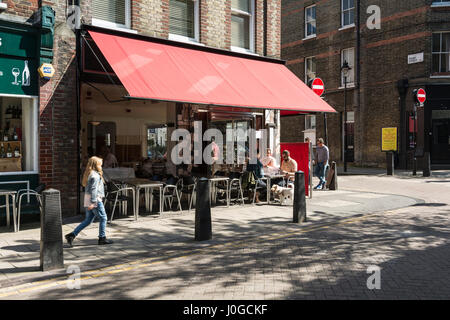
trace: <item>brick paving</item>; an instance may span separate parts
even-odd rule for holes
[[[92,246],[96,228],[86,230],[86,237],[79,241],[83,246],[65,250],[66,263],[78,263],[84,272],[92,261],[92,253],[105,266],[123,265],[108,273],[97,271],[96,276],[81,281],[81,290],[70,290],[63,284],[7,295],[5,299],[85,299],[89,297],[100,299],[362,299],[450,299],[450,293],[450,221],[448,217],[450,210],[450,180],[436,179],[417,180],[382,177],[346,177],[341,180],[348,189],[365,191],[372,190],[371,194],[396,193],[421,200],[402,208],[362,215],[354,214],[353,220],[345,219],[335,207],[335,220],[311,219],[305,226],[287,223],[292,212],[283,208],[266,206],[240,209],[224,209],[214,213],[214,240],[201,243],[193,242],[192,213],[148,221],[119,225],[113,234],[118,238],[120,233],[133,235],[120,240],[126,242],[116,248]],[[368,290],[366,283],[368,278],[367,267],[375,265],[381,269],[381,290]],[[131,264],[139,257],[151,258],[148,262],[135,265]],[[343,192],[339,197],[347,201],[354,192]],[[10,289],[0,289],[0,298]],[[362,201],[381,200],[376,196]],[[312,218],[316,210],[309,209]],[[24,267],[30,261],[24,258]],[[319,197],[327,197],[324,191]],[[171,242],[168,234],[174,235]],[[349,208],[342,207],[342,213]]]

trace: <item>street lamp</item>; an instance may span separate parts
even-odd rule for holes
[[[344,149],[344,153],[343,157],[344,163],[344,172],[347,172],[347,143],[346,130],[347,116],[346,107],[347,99],[346,95],[347,87],[347,79],[349,72],[352,68],[347,64],[349,63],[345,60],[341,68],[341,71],[344,77],[344,128],[343,132],[344,138],[343,136],[344,146],[343,144]]]

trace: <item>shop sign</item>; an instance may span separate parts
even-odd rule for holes
[[[397,151],[397,128],[382,128],[382,152]]]
[[[38,95],[37,56],[37,51],[36,33],[23,30],[26,28],[5,28],[0,24],[0,93],[6,94],[29,95]]]
[[[51,64],[47,63],[43,63],[39,69],[38,70],[39,73],[41,77],[47,80],[51,79],[53,76],[55,72],[55,70],[53,66]]]

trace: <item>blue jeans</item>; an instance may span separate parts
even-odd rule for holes
[[[85,228],[92,223],[94,219],[97,215],[100,221],[99,228],[99,237],[105,237],[106,235],[105,231],[106,229],[107,217],[103,203],[99,201],[98,200],[97,207],[90,210],[89,211],[86,207],[86,211],[85,220],[77,226],[73,232],[74,235],[76,236]]]
[[[314,173],[318,177],[320,181],[320,185],[323,185],[323,187],[326,183],[326,179],[325,175],[327,167],[328,167],[328,163],[324,162],[320,163],[317,163]]]

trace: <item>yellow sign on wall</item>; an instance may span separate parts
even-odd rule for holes
[[[54,67],[51,64],[45,63],[44,62],[38,70],[39,73],[42,78],[47,79],[47,80],[52,78],[55,72],[55,71]]]
[[[397,128],[382,128],[382,152],[395,151],[397,151]]]

